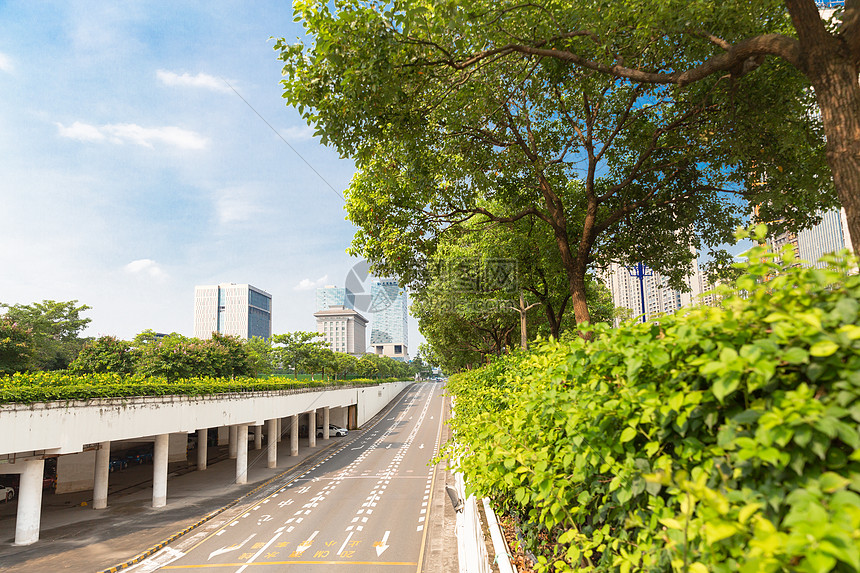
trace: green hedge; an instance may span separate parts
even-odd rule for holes
[[[373,386],[395,379],[375,380],[366,379],[343,381],[326,381],[296,380],[291,377],[245,378],[196,378],[168,381],[163,378],[113,373],[80,375],[66,372],[49,371],[47,372],[17,373],[6,377],[0,377],[0,403],[33,403],[60,400],[82,400],[98,398],[171,395],[187,395],[196,396],[223,393],[290,390],[300,388],[314,388],[361,385]]]
[[[743,296],[726,294],[722,306],[686,309],[651,323],[628,323],[617,329],[594,325],[594,342],[545,343],[530,354],[510,356],[481,370],[452,376],[447,387],[455,399],[456,417],[451,421],[458,444],[448,444],[448,454],[457,458],[472,490],[492,497],[502,510],[519,517],[529,548],[539,556],[541,571],[812,571],[860,571],[860,293],[860,277],[847,273],[847,265],[833,258],[828,269],[799,268],[789,253],[774,257],[758,247],[749,252],[750,262],[735,287]]]

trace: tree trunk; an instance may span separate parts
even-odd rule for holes
[[[566,271],[571,298],[573,304],[574,316],[577,324],[584,322],[590,322],[590,312],[587,305],[585,276],[586,272],[586,266],[584,262],[573,256],[565,229],[558,228],[554,224],[553,229],[562,264]]]
[[[843,208],[845,209],[851,243],[855,253],[860,253],[860,85],[857,68],[844,57],[829,57],[827,62],[819,62],[819,66],[824,68],[820,74],[810,75],[821,112],[821,117],[827,140],[827,158],[833,175],[835,188]]]
[[[812,84],[819,108],[826,139],[827,158],[833,176],[835,190],[846,213],[851,243],[855,253],[860,253],[860,82],[858,78],[858,64],[860,54],[852,53],[854,40],[859,32],[856,14],[858,7],[855,2],[846,2],[845,13],[848,17],[847,26],[842,32],[842,37],[835,36],[827,30],[820,18],[816,4],[809,0],[786,0],[786,4],[800,42],[801,56],[800,68]]]
[[[524,351],[528,350],[527,327],[527,323],[526,308],[522,291],[520,289],[519,298],[519,306],[521,343],[521,347]]]

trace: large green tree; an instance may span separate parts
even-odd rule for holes
[[[762,205],[765,216],[808,225],[817,207],[831,205],[820,125],[808,111],[811,99],[802,76],[782,61],[765,63],[771,83],[743,82],[731,76],[714,76],[681,89],[673,85],[626,81],[543,55],[497,51],[497,47],[589,16],[618,31],[630,59],[660,67],[663,51],[643,49],[637,32],[620,19],[625,12],[610,1],[538,5],[472,2],[414,2],[384,6],[356,0],[342,0],[332,5],[310,0],[294,5],[314,45],[277,43],[285,66],[285,99],[298,107],[323,140],[355,160],[359,170],[346,194],[349,217],[359,228],[352,251],[368,258],[379,272],[395,274],[405,283],[417,283],[442,234],[477,217],[492,224],[534,220],[551,235],[577,322],[592,320],[587,301],[588,269],[613,261],[625,264],[642,261],[679,284],[694,255],[692,249],[728,241],[734,228],[746,219],[750,200]],[[605,49],[600,38],[587,45],[595,53]]]
[[[411,312],[419,321],[419,329],[432,347],[432,352],[449,372],[484,363],[491,354],[497,356],[538,336],[558,338],[563,330],[573,328],[575,323],[563,269],[553,253],[553,240],[545,227],[525,219],[512,223],[487,225],[477,219],[445,233],[431,259],[421,287],[413,291]],[[587,283],[587,301],[594,321],[607,321],[613,318],[613,308],[605,286],[588,278]]]
[[[81,350],[69,366],[70,371],[80,373],[101,373],[114,372],[130,374],[134,371],[135,363],[135,354],[129,342],[120,340],[113,336],[103,336],[93,340],[86,342]]]
[[[0,318],[0,376],[28,370],[31,365],[32,356],[35,351],[33,334],[30,330],[4,316]]]
[[[826,159],[832,171],[832,182],[846,213],[854,250],[860,252],[860,18],[860,0],[820,3],[835,6],[835,10],[822,10],[815,0],[646,0],[521,3],[508,0],[487,2],[470,0],[436,6],[429,2],[387,12],[402,41],[430,47],[431,56],[416,64],[445,66],[466,78],[480,68],[507,59],[540,58],[557,62],[560,66],[598,73],[634,84],[673,86],[672,93],[681,99],[705,86],[719,86],[729,97],[730,110],[749,115],[737,127],[767,137],[772,119],[784,112],[785,100],[765,95],[781,88],[783,79],[773,71],[789,66],[814,93],[814,101],[826,138]],[[762,178],[781,178],[783,170],[799,169],[795,164],[778,162],[769,166],[747,161],[745,167]],[[748,136],[727,124],[726,136]],[[793,138],[777,140],[777,145],[795,145]],[[702,147],[712,150],[712,133]],[[830,177],[820,183],[825,190],[831,184]],[[753,147],[739,152],[757,153]],[[795,121],[790,112],[784,120]]]
[[[4,316],[9,320],[32,332],[34,344],[33,367],[38,370],[54,370],[65,369],[77,355],[85,341],[79,337],[81,332],[92,319],[81,317],[81,313],[92,308],[86,305],[79,305],[77,300],[63,302],[49,300],[27,305],[20,304],[10,305],[0,303],[7,310]]]
[[[273,335],[272,340],[274,345],[272,349],[273,360],[278,362],[284,367],[288,367],[292,369],[295,377],[297,378],[299,369],[308,370],[316,365],[316,351],[323,346],[324,342],[318,339],[323,336],[320,332],[296,331],[288,333]]]

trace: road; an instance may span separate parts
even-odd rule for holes
[[[300,474],[286,478],[239,515],[168,547],[133,568],[138,573],[159,570],[228,571],[325,571],[330,570],[364,572],[382,569],[393,573],[419,571],[427,540],[426,520],[432,496],[434,473],[428,462],[438,451],[443,409],[441,384],[421,383],[412,385],[386,414],[371,426],[338,439],[343,442],[328,455]]]

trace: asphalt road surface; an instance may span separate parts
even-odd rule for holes
[[[442,421],[443,404],[441,384],[419,383],[413,385],[399,397],[393,408],[373,425],[338,440],[343,442],[312,467],[280,484],[241,514],[177,542],[128,570],[138,573],[160,570],[219,571],[326,571],[363,572],[385,570],[393,573],[419,571],[427,541],[427,518],[432,496],[434,473],[428,462],[437,453]]]

